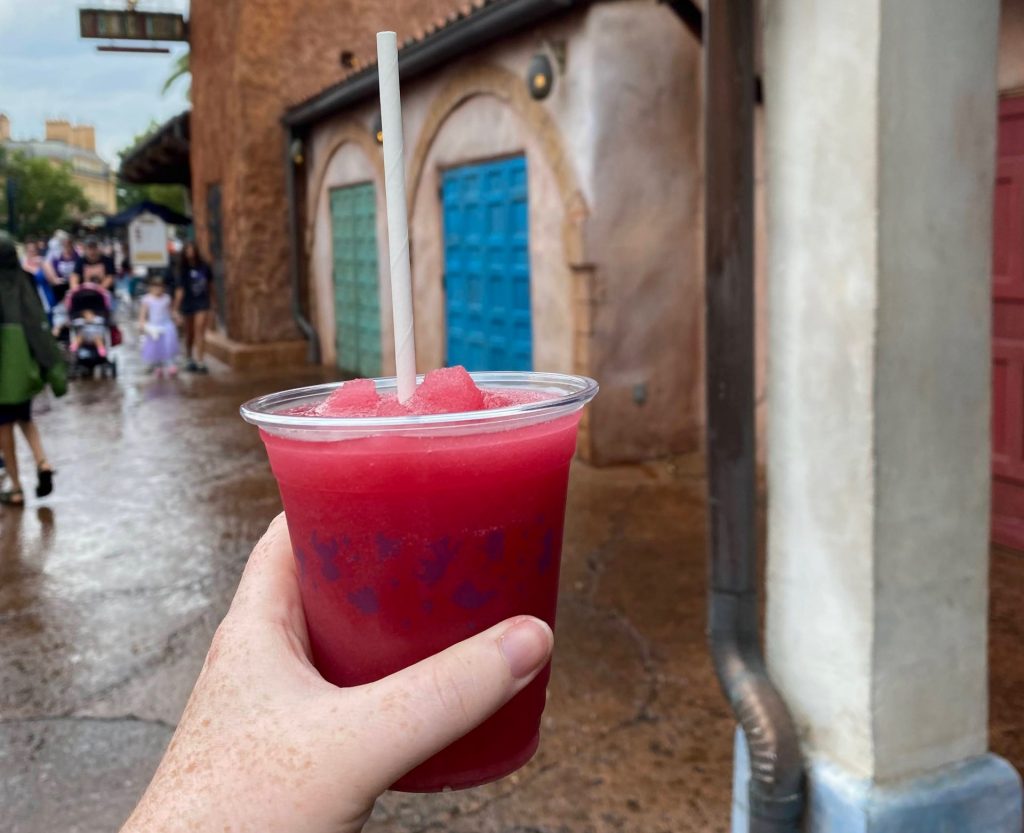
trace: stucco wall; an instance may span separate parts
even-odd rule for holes
[[[596,265],[597,305],[595,309],[592,368],[603,388],[592,413],[593,442],[602,461],[626,460],[697,446],[701,420],[703,277],[701,273],[700,47],[666,6],[641,3],[617,3],[595,6],[587,17],[586,36],[574,61],[585,92],[576,137],[591,197],[591,213],[586,232],[587,257]],[[640,405],[634,396],[642,391],[647,399]]]
[[[438,189],[440,171],[449,166],[524,152],[527,158],[530,199],[530,252],[535,368],[588,372],[603,385],[588,420],[593,459],[602,462],[637,459],[696,447],[701,423],[702,288],[699,144],[700,128],[700,48],[668,8],[647,0],[597,4],[461,60],[402,87],[408,186],[412,205],[411,232],[419,367],[424,370],[444,362],[443,234]],[[307,229],[316,323],[326,342],[333,341],[333,310],[325,310],[330,285],[325,187],[320,181],[344,134],[360,129],[369,134],[376,104],[367,102],[318,125],[307,146]],[[565,43],[566,65],[547,100],[535,102],[526,97],[524,79],[529,58],[550,43]]]
[[[795,717],[811,759],[828,759],[860,777],[892,782],[981,753],[986,748],[986,612],[989,469],[991,198],[994,164],[996,0],[817,2],[812,16],[809,0],[779,0],[769,5],[765,44],[770,229],[769,534],[766,642],[770,671]]]

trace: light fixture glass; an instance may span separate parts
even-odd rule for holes
[[[548,96],[553,86],[554,76],[553,68],[550,60],[545,53],[537,53],[530,61],[526,73],[528,91],[533,99],[542,100]]]

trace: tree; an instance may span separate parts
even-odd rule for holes
[[[181,214],[188,214],[188,207],[185,203],[185,192],[184,185],[137,185],[130,182],[118,182],[118,212],[145,200],[163,205]]]
[[[187,215],[186,187],[180,185],[168,184],[150,184],[142,185],[123,182],[119,182],[116,189],[117,207],[119,211],[145,200],[161,204],[183,215]],[[146,141],[161,125],[152,119],[149,126],[134,138],[130,144],[119,152],[119,156],[122,161],[132,150]]]
[[[56,163],[48,159],[28,157],[20,152],[0,154],[0,179],[4,179],[4,187],[0,193],[0,215],[6,223],[9,213],[8,196],[13,193],[13,232],[20,236],[48,236],[57,228],[68,226],[88,210],[89,204],[84,191],[74,180],[68,163]],[[8,187],[6,183],[13,183],[13,187]]]
[[[190,51],[185,51],[175,59],[171,73],[166,80],[162,88],[162,94],[166,95],[175,83],[180,79],[189,76],[188,82],[188,86],[185,91],[186,99],[191,100],[190,58]]]
[[[163,205],[181,214],[188,215],[184,186],[169,184],[154,184],[142,185],[119,182],[116,189],[117,207],[119,211],[146,200]]]

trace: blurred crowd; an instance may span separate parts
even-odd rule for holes
[[[15,449],[16,427],[28,445],[36,465],[36,498],[46,497],[53,489],[54,470],[47,458],[33,414],[33,400],[48,387],[58,398],[66,391],[68,379],[118,376],[117,349],[124,339],[123,327],[133,324],[137,331],[136,342],[147,372],[157,377],[175,377],[179,370],[206,375],[205,338],[212,302],[212,272],[193,241],[173,248],[170,269],[135,269],[119,241],[89,236],[81,240],[60,229],[50,239],[27,239],[19,247],[8,234],[0,232],[0,505],[22,507],[26,501]],[[183,333],[184,351],[180,349],[179,329]]]
[[[187,372],[206,374],[205,335],[212,298],[212,273],[193,242],[169,241],[172,268],[156,270],[134,267],[120,240],[87,236],[78,240],[66,231],[58,230],[48,239],[26,239],[21,247],[22,268],[31,275],[54,336],[68,348],[72,376],[103,374],[116,376],[116,364],[111,360],[110,349],[121,344],[123,318],[137,316],[141,348],[149,373],[175,375],[180,364]],[[180,327],[184,332],[185,354],[180,355],[176,330]]]

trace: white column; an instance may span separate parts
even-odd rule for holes
[[[765,79],[769,244],[769,543],[767,649],[771,673],[794,713],[812,763],[836,764],[852,778],[876,785],[923,775],[987,751],[986,653],[989,477],[991,209],[995,143],[998,0],[769,0],[766,5]]]

